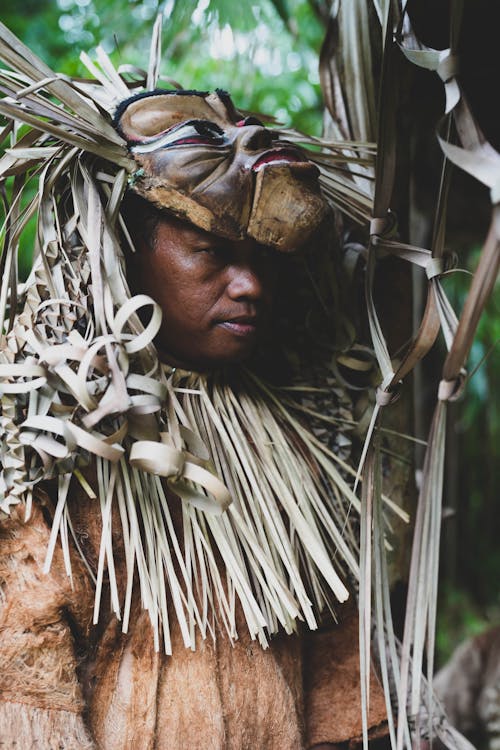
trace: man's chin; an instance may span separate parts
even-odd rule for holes
[[[219,369],[241,364],[249,360],[255,352],[256,346],[256,342],[242,341],[236,345],[224,347],[217,351],[205,352],[178,352],[173,354],[164,350],[160,351],[160,357],[163,363],[180,369],[199,372],[201,373],[214,371]]]

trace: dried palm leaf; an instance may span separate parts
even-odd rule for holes
[[[404,11],[400,16],[397,4],[373,2],[381,25],[380,45],[383,49],[380,93],[377,106],[379,120],[372,209],[366,275],[366,298],[372,342],[381,373],[381,379],[355,483],[363,473],[365,482],[361,520],[360,647],[362,658],[362,693],[364,713],[364,744],[367,745],[366,718],[369,698],[367,672],[369,660],[371,590],[373,594],[378,637],[378,650],[390,722],[392,747],[412,747],[407,718],[411,717],[417,730],[430,735],[437,731],[431,709],[424,725],[421,714],[423,704],[434,706],[431,697],[424,698],[421,672],[424,647],[432,671],[433,659],[444,448],[446,401],[459,390],[463,369],[479,318],[499,268],[499,246],[498,223],[493,222],[469,296],[459,319],[446,298],[439,279],[445,270],[442,259],[447,196],[451,174],[445,158],[439,190],[431,251],[415,247],[400,241],[390,209],[393,198],[396,137],[397,93],[401,73],[392,34],[398,26],[400,47],[410,61],[436,71],[445,85],[446,113],[454,118],[462,143],[451,143],[449,120],[443,120],[438,129],[439,140],[446,157],[476,176],[493,189],[498,183],[499,157],[484,139],[468,108],[457,80],[455,47],[460,23],[460,2],[454,5],[451,19],[450,50],[438,51],[428,49],[417,41]],[[429,440],[415,533],[404,642],[400,652],[393,639],[387,580],[383,551],[387,526],[381,524],[380,507],[381,489],[373,440],[377,434],[381,408],[394,401],[395,390],[433,343],[440,327],[450,352],[444,366],[437,407]],[[363,131],[365,139],[375,99],[373,90],[368,88],[365,103],[352,75],[353,70],[364,80],[368,60],[374,60],[371,44],[360,35],[350,35],[347,54],[342,51],[341,23],[347,24],[344,33],[349,34],[349,20],[367,13],[368,3],[340,3],[339,13],[333,17],[322,54],[322,80],[326,103],[334,124],[329,123],[330,131],[351,139]],[[373,298],[373,280],[379,259],[388,253],[425,268],[428,279],[428,299],[420,330],[396,367],[386,341]],[[460,740],[448,732],[449,747],[460,746]],[[399,704],[396,735],[392,707]],[[374,576],[371,584],[371,548],[374,555]],[[374,540],[370,542],[372,519]],[[352,91],[360,93],[359,103]],[[425,689],[432,690],[432,679]],[[487,281],[486,268],[491,271]]]

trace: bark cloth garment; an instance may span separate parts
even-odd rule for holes
[[[173,657],[155,651],[148,614],[138,604],[134,607],[128,635],[123,635],[117,618],[102,614],[99,627],[91,628],[94,594],[89,575],[76,553],[73,562],[73,588],[66,574],[61,549],[56,552],[49,575],[42,572],[50,531],[49,507],[37,502],[29,521],[24,523],[22,505],[0,523],[0,710],[0,748],[44,748],[123,750],[182,750],[186,748],[205,750],[300,750],[322,742],[343,743],[354,748],[361,732],[356,614],[348,610],[341,625],[300,636],[277,635],[266,650],[250,638],[242,626],[239,639],[233,645],[221,630],[215,639],[200,640],[195,652],[184,647],[179,628],[172,623]],[[92,565],[100,536],[96,514],[89,499],[72,497],[75,529]],[[372,737],[385,733],[383,693],[373,675],[370,721]]]

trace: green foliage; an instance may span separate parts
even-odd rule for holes
[[[22,3],[12,0],[3,0],[1,21],[7,26],[18,36],[38,55],[49,65],[70,75],[75,75],[79,67],[77,57],[71,42],[61,23],[62,13],[58,3],[51,0],[26,0]]]
[[[460,642],[481,632],[500,621],[500,596],[498,585],[500,574],[500,550],[498,544],[498,515],[497,502],[500,492],[500,399],[497,385],[500,380],[500,303],[499,282],[481,318],[467,367],[471,376],[467,384],[465,398],[452,405],[449,427],[455,443],[453,453],[448,455],[448,478],[452,472],[457,479],[449,485],[445,482],[444,506],[455,510],[454,516],[445,520],[442,537],[443,566],[437,629],[437,663],[442,666]],[[471,281],[470,274],[454,273],[446,282],[446,289],[454,307],[458,312],[462,309]],[[481,248],[473,248],[467,255],[465,266],[470,271],[475,271]]]
[[[163,11],[164,18],[162,39],[163,59],[161,86],[172,87],[168,79],[177,81],[185,87],[206,90],[221,88],[228,90],[240,108],[275,116],[282,123],[315,135],[321,133],[322,105],[317,66],[323,31],[307,0],[239,0],[238,4],[230,0],[58,0],[27,0],[21,5],[13,0],[3,0],[2,21],[54,70],[75,76],[87,76],[88,72],[79,61],[80,51],[89,51],[91,58],[98,43],[102,45],[117,67],[123,63],[130,63],[143,69],[147,68],[152,27],[158,12]],[[28,268],[34,237],[34,225],[23,235],[20,262],[21,279]]]
[[[496,408],[491,408],[492,404],[498,403],[498,390],[492,386],[500,380],[500,359],[498,355],[498,346],[500,346],[500,305],[499,284],[497,280],[497,286],[479,323],[469,360],[469,371],[471,375],[467,384],[467,392],[475,398],[464,401],[461,417],[463,430],[473,429],[486,408],[489,435],[500,455],[500,415]],[[460,310],[463,306],[470,284],[471,277],[467,274],[455,273],[445,285],[455,308]],[[468,271],[475,271],[482,248],[474,248],[469,252],[466,262]]]
[[[28,0],[21,6],[12,0],[4,0],[2,20],[41,57],[56,70],[72,75],[87,75],[78,59],[80,50],[90,51],[100,42],[117,66],[126,61],[145,69],[153,21],[160,10],[164,15],[162,75],[179,81],[184,86],[205,89],[220,87],[230,91],[240,107],[277,116],[280,121],[315,134],[320,134],[322,106],[317,69],[319,50],[324,31],[307,0],[239,0],[238,4],[230,0],[61,0]]]
[[[456,536],[454,543],[457,550],[468,550],[469,554],[458,554],[452,570],[447,572],[463,588],[471,591],[478,606],[482,606],[498,597],[498,581],[500,577],[500,550],[498,544],[498,517],[497,502],[500,492],[500,402],[498,387],[500,380],[500,305],[499,282],[481,318],[467,367],[472,375],[467,383],[466,397],[454,405],[450,428],[454,431],[459,455],[464,457],[462,465],[456,465],[457,457],[452,455],[449,460],[456,463],[453,469],[459,478],[458,497],[445,497],[445,505],[457,508],[456,518],[451,521],[450,533]],[[470,283],[470,275],[455,273],[447,283],[447,291],[456,310],[462,309]],[[470,271],[476,270],[480,249],[475,247],[468,255],[467,264]]]
[[[441,667],[451,656],[455,648],[464,641],[483,632],[500,620],[500,599],[499,595],[488,607],[479,607],[470,591],[449,584],[442,587],[438,611],[436,646],[437,668]]]

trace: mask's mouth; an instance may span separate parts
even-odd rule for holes
[[[252,167],[252,172],[259,172],[266,166],[270,164],[279,165],[300,164],[308,167],[311,166],[316,169],[315,165],[311,164],[300,152],[294,149],[286,148],[275,148],[267,151],[255,161]]]

